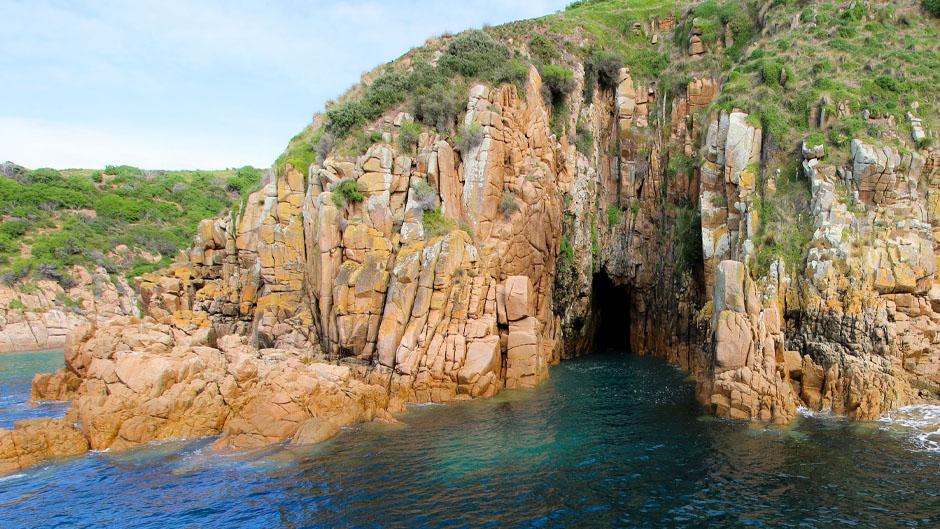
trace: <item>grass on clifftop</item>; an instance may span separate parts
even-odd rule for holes
[[[111,274],[124,274],[131,277],[168,265],[179,250],[190,248],[200,220],[217,216],[230,206],[239,193],[248,191],[260,182],[261,171],[249,166],[236,170],[214,171],[146,171],[128,166],[109,166],[104,170],[66,170],[40,169],[31,171],[9,163],[3,165],[0,186],[0,279],[9,286],[28,277],[58,279],[70,265],[102,266]],[[130,248],[127,255],[115,254],[114,248],[123,244]],[[156,257],[156,262],[144,258],[143,252]]]

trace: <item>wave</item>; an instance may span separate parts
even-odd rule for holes
[[[940,405],[914,405],[903,407],[885,414],[877,421],[884,424],[880,429],[885,430],[901,431],[908,434],[913,444],[922,450],[933,452],[940,452]]]

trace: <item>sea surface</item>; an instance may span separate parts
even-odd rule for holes
[[[607,351],[552,367],[550,380],[535,390],[506,391],[495,398],[453,404],[412,407],[397,426],[364,425],[346,430],[332,440],[315,447],[298,448],[280,445],[250,452],[217,452],[209,440],[157,442],[131,451],[93,453],[0,476],[0,527],[212,527],[665,527],[774,527],[826,528],[839,527],[940,527],[940,408],[909,407],[878,423],[857,423],[830,416],[805,414],[790,427],[757,426],[706,417],[695,402],[689,376],[657,359]],[[27,398],[31,374],[61,365],[61,355],[35,353],[0,356],[0,421],[4,427],[21,417],[64,413],[61,405],[38,410],[17,404]]]

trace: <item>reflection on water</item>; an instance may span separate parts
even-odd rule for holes
[[[505,392],[495,398],[449,405],[412,407],[399,426],[363,425],[348,429],[329,442],[313,447],[276,446],[249,452],[213,451],[210,440],[156,443],[129,452],[93,454],[24,471],[0,481],[0,508],[7,527],[62,526],[207,527],[612,527],[940,527],[940,454],[919,448],[908,426],[896,423],[860,424],[835,418],[805,416],[790,427],[755,426],[702,416],[685,374],[655,359],[618,354],[600,354],[552,367],[551,379],[537,389]]]

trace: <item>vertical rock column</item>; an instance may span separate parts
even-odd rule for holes
[[[527,276],[511,276],[506,279],[504,290],[504,300],[506,317],[509,323],[507,354],[506,388],[534,387],[548,378],[547,360],[539,330],[539,323],[535,315],[535,303],[532,284]]]

